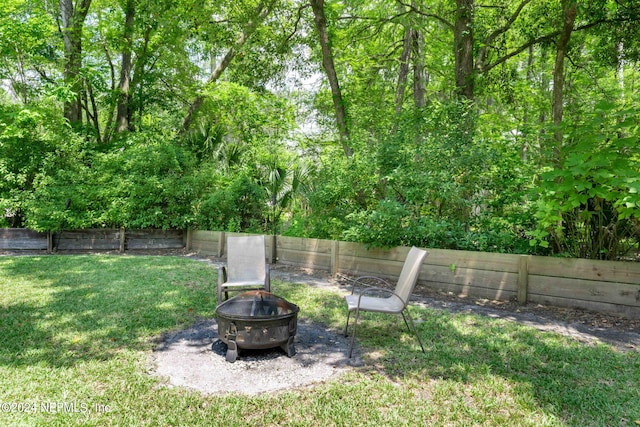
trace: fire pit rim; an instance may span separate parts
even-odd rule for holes
[[[259,290],[254,290],[241,293],[223,302],[216,307],[215,311],[217,316],[221,316],[227,319],[234,320],[248,321],[249,320],[258,322],[263,321],[263,322],[283,319],[285,318],[289,318],[298,313],[300,310],[299,306],[289,301],[270,292]],[[224,312],[220,313],[220,309],[226,305],[230,305],[229,302],[242,297],[247,297],[251,295],[267,295],[275,299],[283,301],[291,311],[287,313],[263,315],[253,315],[230,313]]]

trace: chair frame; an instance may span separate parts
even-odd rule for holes
[[[424,354],[425,350],[414,322],[407,308],[419,275],[421,265],[428,252],[412,246],[405,262],[394,291],[390,289],[394,286],[385,279],[375,276],[360,276],[354,282],[351,295],[344,298],[347,303],[347,317],[344,334],[348,338],[348,329],[351,312],[355,310],[355,315],[349,350],[348,358],[352,357],[358,321],[361,311],[368,312],[377,312],[387,314],[401,314],[409,332],[415,335]],[[375,300],[386,300],[392,303],[393,307],[375,306]],[[365,280],[375,280],[388,287],[371,286],[361,282]],[[364,297],[365,303],[369,303],[369,307],[361,307]],[[357,302],[353,304],[354,300],[353,295],[358,295]],[[369,296],[377,293],[378,297]],[[399,290],[404,290],[401,295]],[[352,305],[348,304],[351,299]],[[388,296],[379,296],[380,294]]]
[[[264,280],[249,280],[245,283],[233,284],[234,277],[231,277],[232,282],[229,282],[229,265],[235,266],[237,262],[230,258],[228,249],[227,251],[227,264],[218,267],[218,283],[217,289],[218,305],[223,302],[222,295],[224,294],[224,300],[229,299],[229,292],[237,292],[253,290],[264,290],[270,293],[270,265],[266,262],[265,237],[261,235],[259,236],[229,236],[227,239],[227,248],[229,248],[229,241],[233,245],[235,244],[234,239],[238,242],[242,240],[249,242],[255,240],[254,244],[262,246],[262,258],[258,264],[264,263]]]

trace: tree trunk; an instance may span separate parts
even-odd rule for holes
[[[456,0],[456,9],[454,29],[454,44],[455,74],[456,88],[459,95],[471,101],[474,97],[474,78],[473,74],[474,70],[473,43],[474,39],[473,24],[474,0]]]
[[[577,13],[577,2],[574,0],[563,0],[563,26],[560,38],[557,44],[556,56],[553,74],[553,91],[552,112],[555,129],[555,158],[558,162],[560,150],[562,146],[563,133],[560,127],[563,119],[563,108],[564,68],[564,61]]]
[[[418,29],[414,29],[413,32],[413,54],[412,52],[414,67],[414,75],[413,94],[415,106],[419,109],[426,107],[426,88],[428,81],[428,76],[425,69],[424,58],[424,36]]]
[[[324,11],[324,0],[310,0],[310,4],[312,8],[314,16],[314,20],[320,43],[322,52],[322,64],[330,84],[335,116],[339,133],[340,140],[345,154],[349,157],[354,153],[350,145],[350,135],[347,123],[347,116],[337,74],[335,68],[334,60],[327,27],[326,17]]]
[[[413,35],[413,31],[410,27],[406,27],[403,46],[400,58],[400,63],[396,88],[394,99],[395,111],[396,115],[400,114],[403,105],[405,89],[408,75],[409,73],[409,61],[411,53]]]
[[[84,89],[82,79],[80,74],[82,63],[82,35],[84,22],[92,0],[81,0],[78,8],[74,8],[73,0],[59,0],[62,24],[61,28],[63,39],[65,61],[64,74],[64,79],[65,83],[71,90],[74,95],[74,99],[66,102],[64,106],[64,115],[72,125],[78,125],[82,123],[82,93]]]
[[[129,130],[131,125],[130,120],[131,116],[130,99],[130,88],[132,64],[132,57],[133,37],[135,14],[135,0],[127,0],[125,7],[125,12],[124,35],[123,33],[124,43],[122,53],[120,79],[118,87],[118,96],[116,126],[116,132],[120,133]]]

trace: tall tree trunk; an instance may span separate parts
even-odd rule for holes
[[[324,11],[324,0],[310,0],[310,4],[312,8],[314,16],[314,20],[320,43],[322,52],[322,64],[328,79],[331,89],[335,115],[341,143],[346,156],[349,157],[353,155],[353,151],[350,145],[350,135],[347,123],[347,115],[335,67],[331,45],[327,27],[326,17]]]
[[[395,111],[396,115],[401,113],[404,100],[404,96],[407,79],[409,72],[409,62],[411,54],[413,35],[413,31],[410,27],[406,27],[403,46],[400,58],[400,63],[396,88],[394,99]]]
[[[474,97],[474,78],[473,74],[474,70],[473,44],[474,38],[473,24],[474,6],[474,0],[456,0],[456,9],[454,29],[454,47],[455,69],[455,81],[458,94],[471,101]]]
[[[564,82],[564,60],[573,29],[577,13],[577,2],[574,0],[563,0],[563,27],[557,45],[556,56],[553,74],[553,89],[552,112],[554,124],[556,129],[554,135],[556,144],[554,158],[558,161],[563,138],[563,133],[560,127],[563,119],[563,104],[564,100],[563,96]]]
[[[426,88],[428,81],[428,76],[426,72],[424,60],[424,37],[419,29],[413,29],[413,48],[412,52],[414,68],[413,96],[415,105],[419,110],[426,106]]]
[[[102,141],[99,120],[99,112],[92,87],[91,83],[85,80],[87,102],[86,111],[87,117],[92,123],[96,133],[96,142],[99,143]]]
[[[250,20],[245,27],[243,31],[234,44],[227,52],[221,61],[212,72],[206,83],[207,85],[215,83],[220,77],[229,65],[238,52],[256,30],[259,24],[267,17],[274,5],[275,0],[269,0],[267,1],[261,1],[257,7],[255,13],[255,19]],[[192,103],[186,116],[183,121],[181,133],[184,134],[189,130],[194,120],[197,113],[202,106],[204,99],[204,95],[198,95]]]
[[[157,26],[154,25],[146,25],[142,39],[142,48],[138,51],[133,67],[129,95],[129,124],[130,128],[135,128],[136,120],[140,120],[144,113],[145,106],[144,101],[143,83],[150,57],[149,52],[149,47],[152,35]],[[135,93],[139,94],[136,96],[132,95]],[[137,119],[135,114],[137,110]],[[149,69],[153,66],[151,65]]]
[[[135,0],[127,0],[125,7],[124,40],[124,44],[122,50],[122,54],[120,78],[118,89],[118,96],[116,126],[116,132],[120,133],[129,130],[131,125],[130,120],[131,114],[130,101],[130,88],[132,64],[132,58],[133,38],[135,14]]]
[[[81,0],[77,8],[74,7],[73,0],[59,0],[62,25],[61,30],[63,39],[65,63],[64,72],[64,80],[66,85],[71,88],[75,99],[65,102],[64,109],[64,115],[72,125],[77,125],[82,123],[82,94],[84,89],[81,75],[82,59],[82,35],[84,22],[92,0]]]

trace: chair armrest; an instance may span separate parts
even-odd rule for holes
[[[218,269],[218,286],[220,286],[225,283],[227,282],[227,274],[226,267],[224,266],[219,266]]]
[[[270,266],[269,264],[265,264],[265,288],[266,292],[270,292]]]
[[[386,291],[392,293],[394,292],[389,289],[379,288],[369,285],[365,283],[358,283],[364,280],[375,280],[384,284],[392,288],[392,285],[386,280],[376,276],[362,276],[357,278],[356,278],[353,284],[352,289],[352,295],[355,294],[359,287],[365,289],[370,288],[374,288]],[[357,293],[363,292],[362,290]]]

